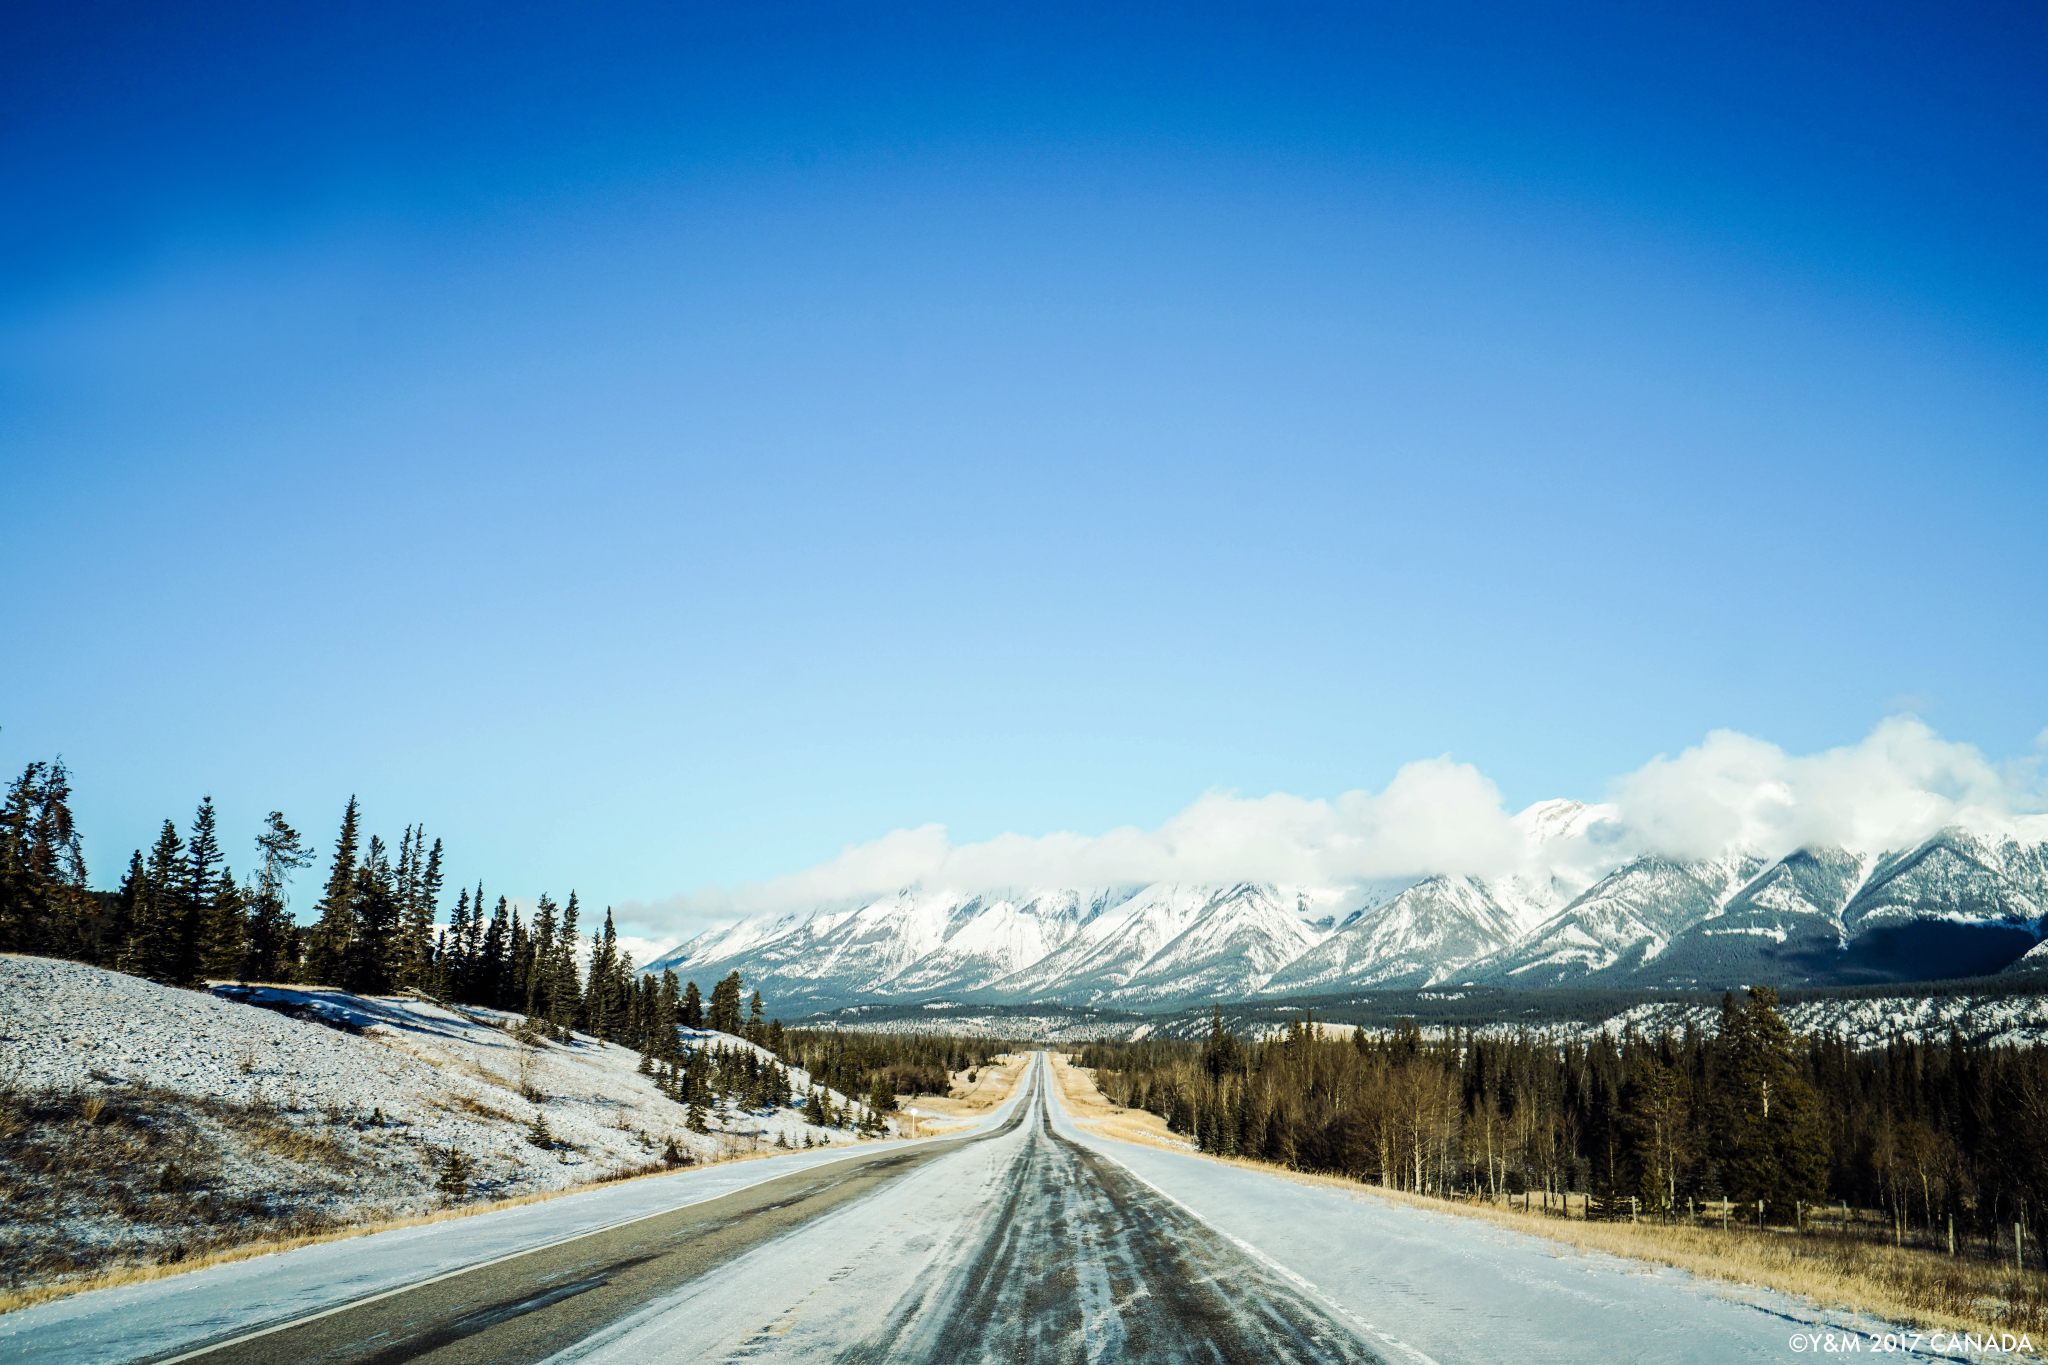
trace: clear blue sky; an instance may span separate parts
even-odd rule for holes
[[[2048,716],[2048,15],[2039,5],[1497,5],[1224,9],[719,5],[108,5],[12,5],[0,61],[0,571],[7,595],[0,762],[66,755],[97,881],[108,884],[158,821],[214,794],[242,863],[260,814],[276,805],[326,846],[351,791],[387,837],[413,819],[449,840],[454,878],[613,903],[791,871],[894,828],[940,821],[959,839],[1156,822],[1208,788],[1321,795],[1383,785],[1400,762],[1448,752],[1493,776],[1511,802],[1578,794],[1723,725],[1802,751],[1850,741],[1901,708],[1996,756],[2026,752]]]

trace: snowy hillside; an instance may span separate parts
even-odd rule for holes
[[[2048,843],[1946,829],[1911,849],[1879,854],[1816,846],[1774,860],[1740,852],[1706,860],[1630,855],[1607,807],[1551,800],[1514,817],[1527,847],[1521,865],[1486,877],[1433,875],[1312,889],[1260,883],[968,892],[914,888],[865,904],[752,920],[704,935],[654,963],[705,985],[733,970],[780,1001],[823,1011],[859,1003],[956,999],[982,1004],[1052,1003],[1148,1009],[1197,1002],[1438,984],[1714,987],[1763,981],[1784,985],[1861,984],[1985,975],[2004,969],[2041,943],[2048,902]]]
[[[638,1054],[579,1035],[564,1043],[522,1037],[502,1026],[520,1021],[494,1012],[307,988],[256,991],[270,1009],[65,961],[0,955],[0,1100],[0,1187],[11,1214],[0,1227],[0,1270],[16,1283],[127,1258],[181,1257],[217,1243],[430,1212],[447,1202],[436,1187],[451,1149],[470,1162],[466,1200],[542,1194],[659,1166],[669,1143],[695,1161],[718,1160],[780,1145],[853,1141],[852,1131],[806,1127],[799,1109],[723,1109],[703,1135],[686,1128],[687,1113],[637,1070]],[[693,1034],[688,1047],[756,1051],[751,1043],[718,1034]],[[793,1070],[792,1085],[801,1095],[810,1078]],[[537,1144],[536,1119],[549,1129],[547,1145]]]

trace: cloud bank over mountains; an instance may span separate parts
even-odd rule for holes
[[[1124,826],[1099,834],[1002,835],[984,842],[954,844],[941,824],[894,831],[808,869],[738,888],[707,888],[657,903],[625,906],[621,916],[659,931],[688,933],[735,918],[870,900],[912,886],[970,891],[1182,882],[1211,885],[1250,881],[1305,887],[1334,887],[1439,874],[1491,877],[1569,872],[1585,882],[1643,852],[1694,860],[1739,851],[1770,859],[1822,843],[1870,853],[1907,847],[1952,824],[1985,834],[2048,838],[2038,756],[1999,765],[1969,744],[1950,742],[1912,715],[1883,720],[1859,743],[1801,756],[1736,731],[1716,731],[1675,757],[1660,756],[1614,781],[1600,805],[1554,800],[1511,813],[1493,782],[1471,765],[1437,757],[1406,764],[1379,792],[1351,791],[1331,799],[1209,792],[1153,830]]]

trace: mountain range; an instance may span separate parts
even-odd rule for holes
[[[750,919],[701,935],[647,965],[708,984],[734,970],[784,1012],[885,1002],[1046,1003],[1152,1009],[1212,1000],[1321,996],[1362,989],[1447,985],[1713,988],[1758,983],[1803,986],[1930,980],[2048,967],[2048,843],[1947,828],[1911,848],[1877,854],[1817,846],[1772,859],[1738,852],[1693,860],[1641,853],[1603,871],[1582,855],[1603,839],[1605,808],[1553,800],[1517,816],[1531,855],[1523,870],[1495,877],[1432,875],[1318,889],[1255,883],[965,891],[912,887],[880,899]]]

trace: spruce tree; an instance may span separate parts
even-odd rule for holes
[[[38,952],[47,935],[40,884],[32,865],[32,831],[44,764],[38,761],[29,763],[20,777],[10,784],[4,807],[0,807],[0,951],[25,953]]]
[[[472,1163],[451,1145],[438,1172],[437,1189],[452,1199],[459,1198],[467,1193],[472,1171]]]
[[[246,980],[250,974],[247,969],[249,945],[247,899],[228,868],[222,867],[215,888],[205,905],[201,953],[201,974],[210,979]]]
[[[547,894],[539,896],[535,909],[529,943],[529,960],[521,964],[524,971],[525,1013],[530,1018],[544,1018],[552,1013],[549,992],[554,982],[553,970],[557,928],[557,907]]]
[[[573,889],[564,908],[554,950],[547,965],[547,1018],[557,1029],[565,1031],[573,1027],[579,1015],[582,1003],[582,991],[577,958],[579,946],[578,925],[578,897]]]
[[[758,988],[753,994],[748,1018],[745,1027],[745,1037],[758,1045],[762,1044],[765,1036],[766,1026],[764,1002]]]
[[[706,1014],[707,1026],[714,1031],[738,1036],[741,1027],[740,1006],[742,979],[736,970],[715,985]]]
[[[248,915],[248,972],[251,979],[284,983],[298,979],[298,934],[288,907],[288,888],[292,874],[310,865],[316,855],[278,810],[267,815],[264,829],[256,838],[260,861]]]
[[[679,1021],[682,1026],[695,1030],[702,1030],[705,1026],[705,1014],[702,996],[695,981],[689,981],[686,987],[681,1006]]]
[[[683,1006],[677,977],[672,969],[666,969],[653,999],[650,1026],[657,1055],[673,1057],[679,1048],[679,1041],[675,1029],[682,1020]]]
[[[402,982],[417,989],[431,988],[434,925],[438,915],[438,895],[442,879],[442,842],[437,838],[430,851],[425,849],[423,827],[414,826],[407,830],[408,848],[402,850],[403,871],[397,882],[401,924],[397,954]]]
[[[196,981],[200,977],[209,910],[218,888],[222,858],[217,832],[217,818],[210,795],[203,797],[194,816],[185,854],[183,879],[177,890],[173,934],[176,941],[174,973],[180,985]]]
[[[620,964],[616,933],[611,910],[607,907],[603,928],[592,957],[583,1015],[586,1027],[595,1037],[610,1040],[617,1031],[623,1002],[618,999],[618,982],[615,978]]]
[[[140,850],[131,853],[131,861],[114,898],[97,960],[104,966],[120,968],[135,928],[138,900],[146,894],[147,875]]]
[[[149,857],[141,890],[134,904],[134,926],[121,961],[121,970],[164,984],[179,984],[179,946],[177,938],[185,876],[183,842],[173,821],[166,819]]]
[[[352,795],[347,803],[327,881],[317,908],[320,916],[309,937],[304,974],[313,984],[339,985],[344,971],[344,959],[354,930],[354,905],[359,837],[359,809],[356,797]]]
[[[467,1000],[470,961],[467,949],[470,919],[469,890],[465,887],[459,890],[458,901],[451,911],[449,926],[440,951],[440,971],[437,983],[438,993],[451,1001],[462,1002]]]
[[[1800,1073],[1790,1031],[1776,1011],[1776,990],[1756,985],[1739,1013],[1724,1011],[1724,1027],[1717,1046],[1722,1055],[1719,1075],[1721,1174],[1731,1196],[1742,1202],[1764,1201],[1768,1218],[1790,1222],[1796,1215],[1796,1204],[1818,1202],[1823,1198],[1830,1156],[1815,1092]]]
[[[352,934],[344,953],[341,986],[358,995],[388,995],[396,983],[399,911],[392,872],[381,840],[373,836],[362,864],[358,868],[351,904]]]
[[[471,1002],[497,1008],[507,1008],[514,938],[507,898],[501,895],[477,953]],[[482,884],[479,883],[477,902],[480,907],[483,899]]]
[[[88,888],[81,841],[68,804],[71,792],[68,771],[61,758],[49,763],[31,762],[9,789],[4,806],[0,806],[0,950],[65,956],[96,960],[117,954],[121,940],[107,941],[96,902]]]

